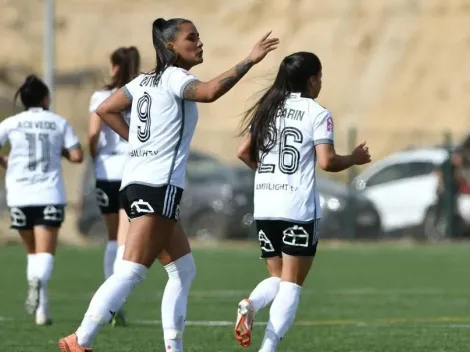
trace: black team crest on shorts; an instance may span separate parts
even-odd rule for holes
[[[273,246],[271,241],[269,240],[264,231],[260,230],[258,234],[258,237],[259,241],[262,251],[267,252],[274,252],[275,250]]]
[[[287,245],[298,247],[309,247],[309,237],[310,239],[309,233],[301,226],[295,225],[288,228],[283,231],[283,243]]]

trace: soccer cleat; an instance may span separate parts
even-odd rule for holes
[[[61,339],[58,341],[58,345],[61,351],[62,352],[92,352],[92,349],[86,348],[79,346],[77,338],[78,337],[74,334],[73,334]]]
[[[32,315],[34,315],[39,305],[39,299],[40,283],[39,279],[35,278],[34,278],[28,282],[28,287],[29,285],[27,298],[25,303],[25,307],[27,314]]]
[[[237,341],[239,345],[243,347],[247,347],[251,345],[251,332],[253,324],[254,316],[254,310],[252,302],[248,299],[244,299],[238,304],[237,319],[235,327],[235,336]]]
[[[127,324],[124,310],[120,310],[120,311],[116,313],[113,317],[111,321],[111,325],[114,327],[123,327],[127,326]]]

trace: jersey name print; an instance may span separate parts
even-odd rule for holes
[[[8,118],[0,123],[0,144],[4,145],[8,140],[11,145],[11,150],[9,155],[6,176],[7,203],[9,207],[15,207],[59,204],[65,204],[66,200],[62,170],[62,149],[70,150],[79,146],[78,138],[67,121],[60,116],[48,111],[38,108],[34,108]]]
[[[96,180],[119,181],[122,179],[123,170],[130,150],[128,142],[123,139],[108,126],[104,123],[102,123],[97,148],[97,154],[94,163]],[[115,90],[101,90],[93,93],[93,94],[90,100],[89,112],[91,113],[95,112],[99,105],[111,95]],[[125,112],[123,115],[127,123],[129,124],[130,116],[130,112]]]
[[[140,184],[158,187],[169,184],[184,189],[186,167],[188,158],[190,145],[198,119],[196,102],[183,100],[183,91],[187,84],[198,79],[188,72],[176,67],[168,67],[158,80],[154,74],[145,74],[141,75],[125,86],[125,93],[132,101],[131,115],[129,132],[130,156],[125,166],[122,179],[121,190],[130,184]]]
[[[268,151],[259,155],[259,162],[255,178],[254,217],[258,220],[281,220],[302,223],[307,223],[321,217],[318,195],[315,188],[315,146],[319,144],[334,144],[333,123],[330,112],[311,99],[302,97],[298,94],[291,94],[286,100],[283,108],[278,111],[276,118],[276,127],[270,130],[268,142]]]

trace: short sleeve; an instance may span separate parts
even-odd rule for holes
[[[0,147],[4,146],[7,141],[8,141],[9,127],[9,119],[4,119],[0,124]]]
[[[334,144],[334,127],[332,118],[331,114],[328,110],[324,110],[315,118],[313,135],[314,145],[325,144]]]
[[[64,132],[64,148],[68,150],[71,150],[76,148],[80,146],[80,143],[78,138],[71,126],[68,122],[66,122]]]
[[[122,89],[127,98],[131,101],[136,93],[140,83],[142,80],[142,76],[143,75],[139,76],[122,87]]]
[[[189,72],[183,69],[179,68],[173,68],[171,73],[169,74],[167,83],[170,91],[177,97],[182,99],[183,97],[184,90],[189,83],[194,81],[198,81],[198,78]]]

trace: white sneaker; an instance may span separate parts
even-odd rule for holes
[[[235,336],[238,343],[240,345],[243,347],[247,347],[251,345],[251,334],[254,318],[254,308],[252,302],[248,299],[243,299],[238,305],[237,315],[237,319],[235,327]]]
[[[28,287],[29,285],[27,297],[25,304],[25,306],[26,312],[30,315],[34,315],[39,305],[39,299],[40,283],[39,279],[35,278],[34,278],[28,282]]]
[[[52,320],[47,313],[43,311],[37,310],[36,313],[36,325],[41,326],[47,326],[52,324]]]

